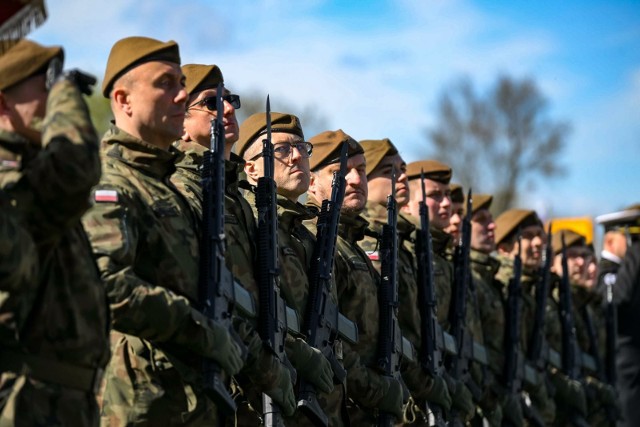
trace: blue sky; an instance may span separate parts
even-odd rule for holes
[[[243,91],[269,92],[276,111],[279,98],[289,105],[317,108],[331,129],[342,128],[357,139],[390,138],[409,162],[429,155],[424,133],[435,122],[436,102],[443,89],[463,74],[470,77],[480,91],[487,89],[501,72],[517,78],[532,77],[549,100],[549,112],[555,119],[569,121],[573,128],[560,161],[568,169],[564,177],[543,181],[522,192],[520,206],[538,209],[545,216],[597,216],[640,201],[640,71],[640,1],[584,0],[551,0],[530,2],[498,0],[352,0],[348,1],[308,0],[181,1],[167,0],[47,0],[49,20],[31,36],[41,43],[65,45],[68,66],[82,67],[102,77],[110,48],[117,39],[134,34],[179,41],[184,63],[217,63],[222,69],[228,86],[242,95]],[[326,129],[310,129],[309,135]]]

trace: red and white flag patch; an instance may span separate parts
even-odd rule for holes
[[[96,190],[94,194],[94,198],[95,202],[118,202],[118,192],[114,190]]]
[[[367,255],[371,261],[379,261],[379,252],[377,251],[367,251],[366,253]]]

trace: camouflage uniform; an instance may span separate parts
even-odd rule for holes
[[[88,207],[91,187],[98,182],[100,171],[97,138],[85,103],[79,90],[71,82],[63,81],[56,84],[49,93],[41,149],[15,133],[0,131],[0,187],[7,192],[35,246],[31,255],[38,265],[37,275],[32,284],[37,287],[37,296],[28,286],[17,295],[3,295],[3,307],[11,306],[13,297],[24,298],[19,304],[22,310],[29,310],[28,319],[16,319],[20,322],[19,341],[21,351],[3,351],[0,371],[5,371],[0,381],[1,408],[0,425],[98,425],[98,407],[95,398],[95,385],[109,357],[108,333],[109,313],[105,295],[80,218]],[[30,367],[28,375],[16,375],[26,364]],[[27,238],[22,243],[29,245]]]
[[[113,127],[103,137],[103,177],[94,191],[95,205],[83,218],[107,290],[113,317],[112,347],[113,357],[106,373],[106,384],[103,396],[102,423],[114,425],[145,423],[152,425],[211,424],[215,421],[215,408],[200,388],[201,356],[213,357],[215,353],[214,325],[193,306],[198,299],[199,244],[195,232],[196,220],[187,202],[169,181],[169,177],[174,171],[175,149],[165,151],[132,136],[117,127]]]
[[[502,409],[498,402],[506,398],[508,392],[498,380],[503,378],[504,365],[505,361],[504,354],[505,309],[506,303],[503,294],[502,284],[493,278],[500,267],[500,262],[490,255],[471,249],[470,253],[472,280],[476,287],[477,297],[477,303],[479,310],[479,319],[482,326],[484,342],[487,353],[488,362],[491,373],[486,384],[487,400],[492,399],[494,404],[493,408],[484,406],[483,413],[493,427],[502,425]]]
[[[295,203],[283,196],[277,194],[278,235],[280,274],[280,284],[281,294],[289,306],[295,309],[302,320],[306,311],[307,300],[309,291],[309,279],[308,274],[315,244],[315,237],[309,229],[303,225],[303,221],[310,221],[315,219],[316,213],[315,209],[306,207],[299,203]],[[345,396],[344,387],[338,386],[329,394],[318,391],[317,397],[320,405],[329,419],[329,425],[341,426],[347,424],[344,418],[342,409]],[[299,414],[286,420],[287,426],[309,426],[313,425],[305,416]],[[294,341],[303,339],[299,337],[287,336],[287,354],[292,361],[296,359],[294,353]],[[256,216],[254,192],[247,193],[247,199],[253,208]],[[336,302],[337,298],[334,285],[331,294]],[[303,371],[298,368],[298,376],[304,375]]]
[[[344,342],[344,366],[347,371],[347,395],[349,402],[349,415],[352,425],[357,426],[371,425],[375,422],[374,409],[390,390],[392,380],[380,374],[375,367],[375,360],[379,329],[379,314],[377,294],[377,287],[380,279],[366,254],[357,244],[363,237],[368,224],[362,217],[349,217],[341,214],[338,235],[335,260],[335,274],[340,312],[357,324],[359,336],[358,343],[354,345]],[[319,202],[309,196],[308,204],[319,207]]]
[[[241,194],[238,187],[238,177],[245,162],[232,152],[230,160],[225,160],[225,219],[226,253],[225,262],[235,279],[251,292],[254,302],[258,302],[258,287],[254,276],[255,254],[255,239],[256,225],[251,206]],[[234,321],[235,329],[248,349],[249,357],[242,371],[236,377],[238,392],[236,399],[238,406],[235,422],[239,425],[256,425],[260,423],[261,396],[259,391],[271,390],[276,386],[281,369],[286,369],[272,354],[264,349],[262,342],[255,328],[255,318],[251,321],[237,317]],[[202,201],[201,168],[204,152],[209,149],[197,143],[180,140],[174,144],[182,153],[176,164],[176,171],[171,177],[171,181],[188,200],[195,212],[199,223],[202,216]],[[229,419],[229,424],[233,424],[234,420]]]
[[[539,280],[539,271],[533,271],[523,267],[521,278],[521,290],[522,302],[520,318],[520,342],[523,353],[527,354],[530,338],[533,332],[536,302],[535,297],[535,289]],[[554,422],[556,410],[556,406],[551,395],[546,379],[539,382],[536,386],[526,383],[523,384],[524,390],[529,394],[532,409],[549,425]],[[498,255],[497,258],[500,263],[500,267],[495,277],[502,285],[503,288],[502,293],[506,296],[509,281],[513,276],[514,260],[506,256]],[[548,337],[551,320],[548,313],[550,306],[548,302],[547,309],[547,313],[545,319],[545,333]],[[557,324],[557,318],[552,322]]]
[[[606,418],[605,404],[609,404],[615,407],[613,401],[616,397],[613,389],[596,378],[597,372],[587,372],[583,367],[582,372],[582,382],[587,400],[587,411],[584,415],[590,426],[610,425]],[[589,304],[595,296],[589,290],[578,285],[571,285],[573,309],[572,310],[577,342],[579,351],[590,354],[591,343],[588,335],[585,317],[589,316],[594,324],[593,313]],[[559,292],[558,285],[561,279],[554,274],[555,287],[552,293],[554,307],[556,307],[555,316],[556,323],[553,328],[549,339],[551,347],[557,350],[562,349],[562,332],[560,322],[558,322],[559,302]],[[566,411],[558,410],[558,420],[562,423],[568,423]],[[555,381],[566,381],[564,374],[557,374]],[[558,407],[563,409],[562,403],[572,404],[572,402],[566,402],[558,401]]]
[[[453,279],[453,270],[452,265],[447,258],[447,249],[451,240],[451,236],[447,233],[441,230],[431,227],[430,230],[432,238],[435,290],[437,302],[437,313],[438,321],[446,331],[448,327],[448,319],[449,309]],[[408,239],[406,244],[409,252],[415,253],[415,234],[412,234],[412,238]],[[413,224],[416,229],[420,228],[419,218],[408,216],[403,217]]]
[[[421,347],[421,316],[418,303],[417,262],[411,250],[413,246],[409,241],[416,227],[401,212],[398,216],[398,299],[398,320],[404,337],[412,343],[418,353]],[[417,408],[420,412],[414,425],[428,425],[425,414],[422,410],[427,396],[433,385],[433,378],[416,362],[412,362],[404,359],[402,365],[403,378],[413,397],[418,403]],[[378,257],[379,242],[377,238],[371,236],[371,234],[381,236],[383,225],[387,223],[387,211],[386,206],[379,204],[371,204],[366,207],[363,217],[369,222],[369,233],[358,244],[369,256],[376,271],[380,274],[381,268],[381,262]]]
[[[20,222],[16,211],[11,205],[4,192],[0,192],[0,346],[5,349],[19,347],[18,334],[24,320],[27,316],[29,308],[37,289],[38,260],[36,254],[36,248],[30,235]]]

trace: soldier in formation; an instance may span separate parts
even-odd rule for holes
[[[390,425],[588,425],[637,424],[637,384],[631,378],[637,372],[638,242],[638,205],[598,218],[606,230],[600,266],[583,235],[562,229],[549,240],[540,217],[531,209],[511,209],[492,219],[490,195],[465,193],[462,187],[450,183],[454,170],[433,158],[408,163],[389,138],[358,141],[342,130],[326,131],[307,139],[296,114],[262,111],[238,123],[239,96],[225,87],[221,68],[212,64],[182,64],[178,43],[130,36],[113,44],[102,81],[102,94],[109,100],[115,121],[99,143],[82,94],[89,94],[95,79],[79,70],[63,71],[64,51],[22,39],[0,58],[0,425],[191,425],[345,426]],[[319,343],[309,325],[332,332]],[[616,372],[614,320],[618,318],[619,348]],[[336,242],[330,257],[319,250],[326,241]],[[334,230],[326,229],[328,214],[338,214]],[[426,289],[434,293],[428,309],[423,306]],[[216,176],[211,176],[212,158],[220,161]],[[209,276],[212,263],[220,267],[218,276]],[[218,235],[207,234],[214,223],[220,226]],[[210,200],[220,200],[220,208],[211,210]],[[208,314],[224,306],[220,316]],[[345,335],[345,324],[355,332]]]

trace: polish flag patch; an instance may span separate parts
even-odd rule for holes
[[[96,202],[118,202],[118,192],[114,190],[96,190],[94,196],[95,203]]]
[[[371,261],[379,261],[379,252],[377,251],[367,251],[366,253],[367,255]]]

